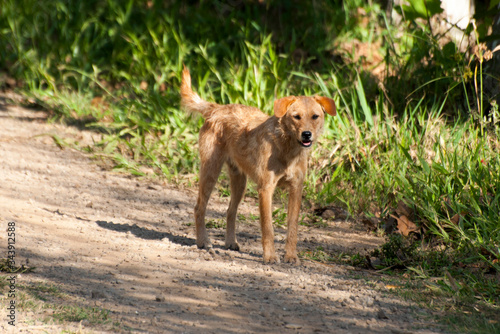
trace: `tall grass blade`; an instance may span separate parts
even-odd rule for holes
[[[370,128],[373,128],[374,124],[372,116],[372,112],[367,102],[364,89],[363,84],[360,77],[358,72],[357,77],[356,90],[361,108],[363,112],[365,120],[368,124]]]

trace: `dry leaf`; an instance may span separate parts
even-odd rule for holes
[[[450,220],[453,224],[458,225],[460,221],[461,217],[462,218],[469,214],[468,213],[467,211],[461,211],[461,212],[454,215]]]
[[[455,214],[450,220],[453,224],[458,225],[458,224],[460,220],[460,216],[462,215],[458,214]]]
[[[145,90],[148,88],[148,83],[146,81],[142,81],[140,84],[140,89]]]
[[[445,270],[444,272],[446,277],[450,283],[451,288],[456,292],[460,289],[455,280],[448,271]]]
[[[400,231],[402,235],[407,236],[412,232],[416,232],[419,230],[417,226],[404,215],[400,217],[399,218],[392,215],[391,216],[397,220],[397,227],[399,231]]]
[[[399,288],[399,286],[393,285],[386,285],[385,288],[391,290]]]

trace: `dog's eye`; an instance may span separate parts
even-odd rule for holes
[[[312,116],[312,119],[315,120],[319,118],[319,115],[316,114]]]
[[[292,117],[298,120],[302,119],[301,118],[300,115],[295,115]]]

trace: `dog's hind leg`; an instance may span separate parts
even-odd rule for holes
[[[247,179],[246,175],[239,170],[236,166],[231,163],[228,163],[230,180],[231,193],[231,197],[227,214],[227,222],[226,231],[225,248],[233,250],[238,251],[240,248],[236,238],[236,220],[237,210],[240,203],[244,195],[246,188],[246,183]]]
[[[199,184],[199,192],[197,202],[195,209],[196,241],[198,248],[202,248],[207,249],[211,248],[211,243],[205,225],[205,217],[207,204],[222,168],[224,161],[223,155],[219,148],[215,147],[210,151],[200,151],[201,158],[201,162]]]

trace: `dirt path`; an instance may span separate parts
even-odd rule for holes
[[[196,189],[179,190],[170,185],[146,179],[132,178],[104,170],[82,153],[72,149],[58,147],[49,134],[89,143],[100,135],[60,125],[47,124],[45,113],[9,105],[0,97],[0,248],[3,259],[7,253],[7,230],[9,222],[15,223],[16,264],[28,263],[36,270],[16,276],[16,329],[7,324],[8,286],[1,289],[0,332],[10,331],[28,333],[70,331],[75,332],[220,333],[313,333],[434,333],[440,330],[414,328],[434,328],[423,321],[429,317],[425,312],[390,295],[387,284],[377,276],[345,266],[329,266],[307,261],[297,268],[287,264],[263,265],[261,261],[260,230],[254,217],[239,224],[238,235],[242,249],[241,253],[223,250],[223,229],[210,229],[215,252],[200,251],[195,247],[192,213]],[[327,227],[317,228],[301,227],[298,249],[322,247],[329,250],[345,251],[372,249],[384,241],[342,221],[331,221]],[[228,200],[214,195],[209,208],[209,219],[224,218]],[[91,310],[95,313],[77,322],[71,322],[67,310]],[[240,212],[247,217],[259,214],[254,200],[247,198]],[[285,230],[277,229],[278,250],[282,253]],[[64,321],[56,321],[58,314]]]

